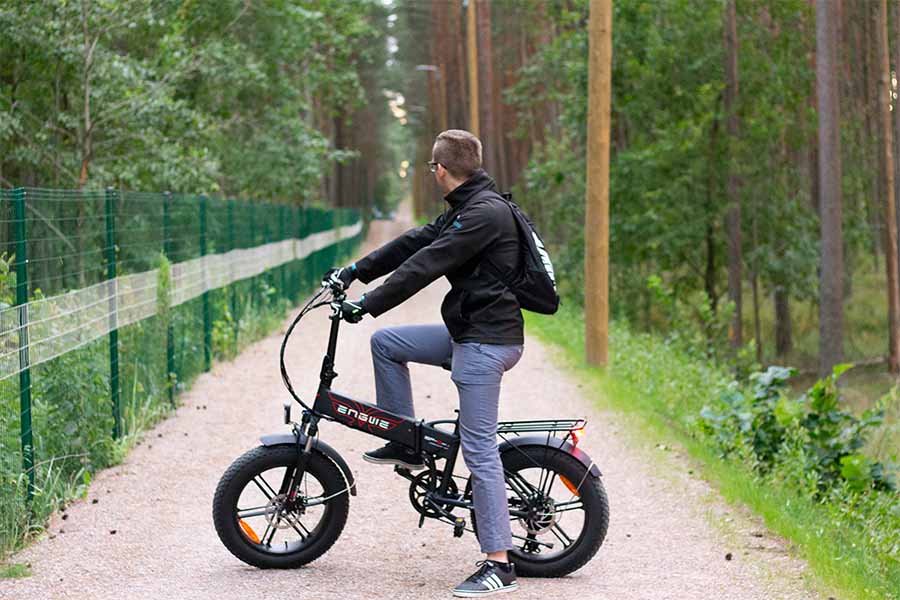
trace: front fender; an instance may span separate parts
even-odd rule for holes
[[[317,437],[313,442],[312,449],[327,457],[335,463],[343,474],[347,482],[351,495],[357,496],[356,482],[350,469],[343,457],[332,447]],[[265,446],[288,445],[296,446],[298,442],[297,438],[294,433],[280,433],[276,434],[265,435],[260,438],[261,443]],[[306,443],[306,435],[301,434],[299,444],[302,445]]]
[[[598,477],[602,475],[599,469],[589,455],[567,441],[561,438],[542,436],[521,436],[517,437],[511,437],[505,440],[499,445],[498,449],[501,456],[506,452],[509,452],[526,447],[550,447],[560,450],[569,454],[581,462],[589,471],[593,476]]]

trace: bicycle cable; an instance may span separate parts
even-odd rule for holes
[[[324,286],[310,298],[294,319],[288,328],[283,339],[280,350],[280,368],[282,379],[291,396],[302,406],[307,410],[312,410],[312,408],[305,404],[295,391],[293,387],[285,365],[285,351],[288,340],[294,329],[301,319],[309,312],[321,306],[332,303],[332,299],[328,299],[323,301],[317,302],[326,292],[330,291],[330,287]]]

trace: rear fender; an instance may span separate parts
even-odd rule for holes
[[[315,437],[312,447],[312,450],[324,455],[336,464],[343,474],[347,482],[351,495],[357,496],[356,482],[350,469],[343,457],[332,447],[320,439]],[[259,441],[266,447],[281,445],[288,445],[295,446],[299,443],[294,433],[281,433],[262,436]],[[306,435],[301,434],[299,444],[303,446],[306,442]]]
[[[511,437],[500,443],[498,449],[501,456],[508,452],[516,452],[527,447],[550,447],[564,452],[572,456],[584,465],[593,476],[600,477],[601,473],[599,469],[589,455],[564,439],[544,436],[520,436],[518,437]]]

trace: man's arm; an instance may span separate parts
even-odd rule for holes
[[[451,272],[471,259],[493,242],[499,236],[499,210],[509,210],[495,202],[479,202],[459,216],[430,244],[420,249],[398,267],[382,285],[365,295],[364,306],[368,313],[377,316],[398,305],[438,278]]]
[[[432,243],[438,236],[444,221],[445,215],[441,214],[433,222],[417,228],[410,229],[393,240],[375,250],[355,263],[355,274],[363,283],[367,283],[394,270],[420,249]]]

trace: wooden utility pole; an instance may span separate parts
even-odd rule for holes
[[[816,0],[816,78],[819,113],[818,126],[818,162],[821,252],[819,302],[819,371],[822,376],[830,374],[834,366],[843,361],[843,283],[844,275],[843,252],[841,177],[842,172],[838,98],[837,89],[838,66],[836,58],[836,19],[837,3],[830,0]]]
[[[588,115],[587,122],[587,162],[585,236],[585,314],[586,359],[589,364],[603,366],[608,363],[609,215],[609,179],[611,99],[612,37],[612,0],[590,0],[589,33]]]
[[[894,182],[893,134],[891,119],[891,77],[888,29],[887,0],[881,0],[878,24],[878,41],[880,58],[879,97],[879,115],[881,119],[881,141],[883,172],[883,179],[885,227],[885,263],[887,271],[888,313],[889,337],[888,368],[891,373],[900,373],[900,294],[898,283],[898,250],[895,189]]]
[[[476,0],[468,0],[466,33],[467,37],[467,51],[469,94],[469,129],[476,137],[480,137],[479,117],[478,86],[478,58],[477,31]]]
[[[732,348],[738,348],[743,345],[742,326],[742,250],[741,205],[735,153],[739,125],[736,107],[739,86],[738,71],[736,13],[735,0],[727,0],[724,21],[725,68],[726,82],[724,99],[728,137],[729,159],[727,187],[727,196],[728,208],[725,216],[727,235],[728,273],[728,297],[734,304],[734,314],[730,330],[730,340]]]

